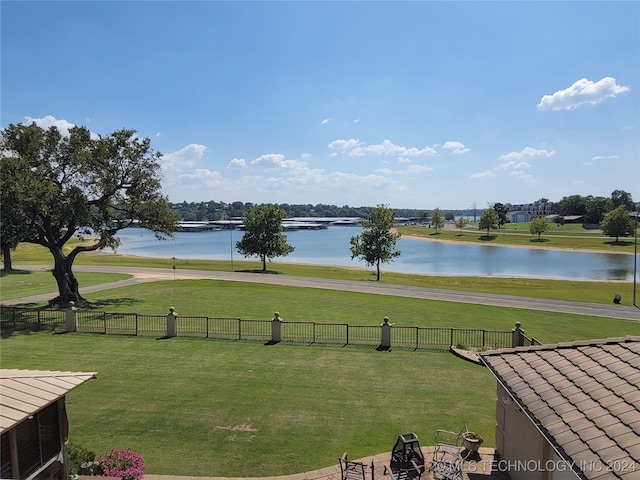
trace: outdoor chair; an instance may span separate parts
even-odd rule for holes
[[[341,480],[365,480],[365,474],[366,468],[365,464],[361,462],[357,462],[348,460],[346,451],[339,459],[341,474]]]
[[[435,441],[435,446],[430,467],[429,468],[433,475],[434,480],[462,480],[462,475],[464,458],[462,454],[463,448],[463,436],[468,427],[464,426],[462,430],[458,433],[445,430],[437,430]]]

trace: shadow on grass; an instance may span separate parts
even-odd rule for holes
[[[106,307],[130,306],[134,306],[142,302],[140,300],[132,297],[125,297],[123,298],[109,298],[97,301],[85,302],[82,305],[82,307],[92,310],[98,309],[102,309]]]
[[[531,241],[529,242],[533,243],[544,243],[549,241],[549,239],[543,238],[537,238],[529,240]]]
[[[13,275],[26,275],[34,273],[34,272],[27,270],[14,270],[16,269],[8,270],[4,269],[0,270],[0,277],[3,277]]]
[[[275,270],[268,270],[264,271],[261,269],[238,269],[233,271],[243,273],[253,273],[269,275],[280,275],[283,273],[282,272]]]
[[[624,240],[614,241],[613,240],[611,241],[604,242],[604,244],[614,246],[629,246],[634,245],[634,242],[632,241],[626,241]]]
[[[483,235],[477,238],[482,241],[492,241],[496,239],[498,237],[495,235]]]

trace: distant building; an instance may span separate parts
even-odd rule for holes
[[[531,213],[524,211],[509,211],[506,215],[508,222],[513,223],[523,223],[531,221]]]

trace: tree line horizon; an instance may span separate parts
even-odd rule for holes
[[[639,210],[638,204],[634,202],[631,194],[623,190],[614,190],[610,197],[570,195],[557,202],[553,202],[543,197],[530,204],[555,214],[566,216],[583,216],[584,223],[599,224],[609,212],[623,204],[630,212]],[[259,203],[235,201],[230,203],[222,201],[209,200],[197,202],[169,202],[172,210],[184,221],[216,221],[244,217],[248,211]],[[376,206],[368,206],[352,207],[348,205],[340,206],[329,204],[296,204],[282,203],[277,205],[285,212],[287,217],[353,217],[368,218]],[[484,208],[474,205],[466,209],[444,209],[437,207],[430,209],[419,209],[403,208],[395,209],[396,215],[400,217],[428,219],[437,208],[446,220],[452,220],[460,216],[479,218],[484,210],[490,208],[506,213],[512,203],[490,203]]]

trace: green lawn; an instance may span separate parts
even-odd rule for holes
[[[390,451],[398,435],[414,431],[425,445],[432,444],[437,428],[459,430],[464,423],[484,436],[487,447],[494,444],[495,381],[486,368],[459,359],[448,353],[382,352],[364,348],[338,348],[283,345],[265,346],[260,343],[185,339],[158,340],[147,338],[70,334],[33,333],[13,335],[2,340],[2,367],[98,372],[98,377],[69,393],[67,400],[71,441],[100,453],[114,446],[131,448],[144,456],[148,473],[167,475],[249,477],[299,473],[336,464],[338,458],[346,450],[352,459]]]
[[[35,272],[24,270],[16,270],[10,273],[0,272],[0,297],[4,300],[55,292],[57,288],[55,280],[50,272]],[[131,277],[130,275],[110,273],[106,274],[86,272],[78,272],[76,276],[80,285],[84,287],[123,280]]]

